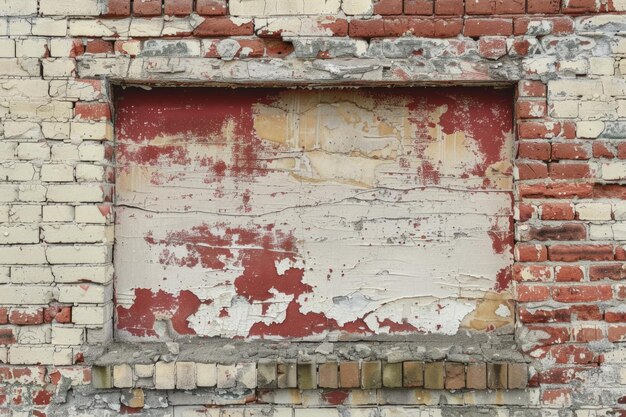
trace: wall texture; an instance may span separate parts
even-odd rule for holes
[[[0,0],[0,173],[0,416],[111,416],[119,414],[188,417],[211,416],[381,416],[535,416],[590,417],[626,415],[626,288],[623,284],[626,231],[626,163],[626,59],[626,3],[622,0],[297,0]],[[514,146],[515,251],[511,285],[499,287],[494,298],[509,290],[515,298],[515,323],[498,328],[464,329],[453,335],[425,333],[355,341],[277,342],[214,339],[138,344],[114,339],[113,255],[115,208],[115,161],[124,162],[124,142],[114,143],[115,85],[268,86],[393,86],[477,84],[515,88],[516,139]]]

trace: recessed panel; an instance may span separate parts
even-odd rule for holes
[[[462,328],[488,331],[511,322],[513,314],[506,295],[512,261],[512,90],[478,88],[289,90],[266,89],[174,88],[146,90],[131,88],[118,91],[116,129],[116,241],[115,248],[117,336],[124,340],[168,340],[185,336],[312,339],[420,333],[456,334]]]

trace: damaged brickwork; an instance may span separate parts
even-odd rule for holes
[[[626,415],[625,203],[626,157],[626,1],[617,0],[0,0],[0,416],[248,416],[299,417],[492,416],[607,417]],[[370,272],[382,267],[353,259],[385,259],[385,246],[420,249],[430,269],[410,276],[423,282],[405,289],[396,263],[383,278]],[[356,245],[350,269],[334,262],[344,255],[323,231],[340,228],[344,240],[392,238],[374,253]],[[455,242],[465,234],[475,243],[456,252],[436,252],[437,243]],[[194,133],[194,122],[203,111],[220,123]],[[276,272],[273,284],[256,284],[260,270]],[[285,210],[280,218],[256,221],[260,211]],[[350,142],[335,140],[327,125],[334,122]],[[397,303],[398,297],[421,298],[432,295],[431,303]],[[392,283],[387,293],[370,287],[375,278]],[[329,206],[341,198],[350,203],[327,216]],[[360,284],[339,278],[356,270]],[[294,227],[294,217],[319,227]],[[396,257],[412,267],[419,256]],[[217,225],[218,211],[233,218]],[[310,195],[289,185],[307,184]],[[454,215],[438,218],[444,207]]]

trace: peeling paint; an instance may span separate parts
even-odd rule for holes
[[[117,145],[116,275],[117,333],[123,339],[136,340],[190,335],[247,338],[288,338],[317,339],[347,334],[430,333],[454,334],[462,327],[488,331],[512,322],[507,292],[512,260],[512,91],[483,88],[323,90],[217,89],[128,89],[118,92]]]

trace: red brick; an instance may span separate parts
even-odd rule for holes
[[[114,45],[112,41],[107,41],[99,39],[92,39],[87,42],[85,52],[91,54],[105,54],[114,52]]]
[[[572,316],[575,320],[584,321],[597,321],[602,320],[603,314],[600,310],[599,306],[595,305],[575,305],[569,308],[572,312]]]
[[[617,326],[609,326],[607,334],[609,341],[614,342],[622,342],[626,341],[626,325],[621,325]]]
[[[411,15],[429,15],[433,14],[434,8],[433,0],[404,0],[404,14]]]
[[[398,15],[403,13],[403,0],[378,0],[374,5],[373,12],[374,10],[374,14],[383,15]]]
[[[517,220],[521,222],[524,222],[529,220],[532,219],[534,214],[536,210],[534,206],[530,204],[524,203],[519,203],[518,206],[519,217]]]
[[[541,207],[541,218],[544,220],[573,220],[575,216],[575,211],[573,205],[570,203],[544,203]]]
[[[13,333],[13,329],[7,328],[4,328],[0,329],[0,345],[8,345],[13,344],[17,341]]]
[[[525,119],[536,118],[542,118],[546,115],[547,109],[547,105],[545,101],[519,99],[516,104],[516,113],[517,117]],[[483,39],[481,37],[481,42]],[[480,46],[480,40],[479,43]]]
[[[553,24],[552,34],[556,35],[560,35],[573,34],[574,32],[574,21],[569,17],[557,17],[549,19]]]
[[[626,159],[626,143],[622,142],[617,144],[617,157],[620,159]]]
[[[210,16],[227,15],[227,7],[226,0],[196,0],[196,12],[201,15]]]
[[[605,311],[604,318],[606,322],[614,323],[619,322],[626,322],[626,312],[619,309],[612,309],[614,310],[609,310]]]
[[[586,160],[591,158],[590,149],[586,145],[586,143],[552,143],[552,160]]]
[[[518,243],[515,248],[515,257],[517,261],[522,262],[542,262],[547,260],[547,249],[545,245],[522,243]]]
[[[549,287],[537,285],[518,284],[516,289],[517,293],[516,300],[520,302],[533,302],[544,301],[548,300],[550,295],[550,291]]]
[[[131,0],[108,0],[107,6],[106,10],[104,14],[106,16],[130,16],[131,6]]]
[[[518,92],[520,97],[546,97],[547,89],[546,85],[540,81],[521,81],[518,85]]]
[[[518,137],[524,139],[537,139],[541,138],[548,139],[560,136],[566,136],[565,131],[566,127],[565,123],[557,122],[522,121],[518,122]]]
[[[596,362],[598,360],[595,353],[585,346],[571,345],[558,345],[550,347],[550,356],[555,359],[556,363],[563,364],[584,364]]]
[[[584,224],[578,223],[563,223],[563,224],[552,226],[551,225],[547,226],[531,227],[522,233],[525,240],[531,240],[548,241],[553,240],[562,241],[585,240],[587,236],[587,233]]]
[[[578,282],[583,280],[584,276],[584,272],[581,266],[558,266],[555,270],[555,278],[556,282]]]
[[[82,119],[89,120],[99,120],[103,119],[107,120],[111,120],[111,114],[109,105],[107,103],[93,102],[79,102],[81,101],[75,103],[75,117]]]
[[[481,37],[478,44],[479,55],[484,58],[491,59],[498,59],[503,56],[507,54],[507,45],[505,37]]]
[[[434,11],[436,15],[449,15],[460,16],[464,14],[464,7],[463,0],[435,0],[435,6]]]
[[[465,9],[467,14],[483,14],[490,15],[495,13],[496,7],[496,0],[466,0],[466,5]]]
[[[616,280],[622,280],[626,279],[626,271],[625,264],[621,263],[611,263],[609,264],[597,264],[589,266],[589,276],[591,281],[596,281],[605,279]]]
[[[463,19],[459,18],[455,19],[454,18],[450,19],[438,19],[435,21],[434,36],[438,38],[446,38],[455,37],[461,34],[463,29]]]
[[[517,37],[512,40],[509,54],[512,56],[526,56],[529,54],[531,46],[532,46],[529,40],[524,37]]]
[[[604,334],[601,328],[593,327],[585,327],[577,330],[573,337],[576,342],[586,343],[600,340],[604,339]]]
[[[606,301],[611,299],[613,294],[611,285],[599,285],[595,286],[587,285],[571,285],[569,286],[560,286],[552,288],[552,297],[555,301],[567,303],[587,302],[598,301]]]
[[[617,285],[615,291],[616,289],[617,295],[616,293],[616,298],[622,300],[626,299],[626,285],[619,285],[618,287]]]
[[[610,245],[553,245],[548,248],[549,259],[553,261],[566,262],[576,262],[581,260],[598,261],[608,261],[613,260],[613,247]]]
[[[11,308],[9,315],[9,323],[17,325],[34,325],[43,323],[43,309],[39,308],[33,309],[27,309]]]
[[[531,184],[533,185],[521,184],[519,187],[519,193],[522,198],[557,198],[561,199],[584,198],[589,198],[596,194],[594,185],[587,183],[558,183],[554,184]]]
[[[139,16],[157,16],[161,15],[162,11],[162,0],[138,0],[133,2],[133,11],[134,15]]]
[[[598,6],[596,0],[568,0],[564,5],[562,9],[562,13],[579,14],[593,12],[601,11],[603,9]]]
[[[571,321],[571,310],[559,308],[560,309],[528,309],[525,307],[520,307],[519,312],[519,318],[522,323],[562,323]]]
[[[608,198],[617,199],[626,199],[626,186],[621,184],[599,184],[595,183],[593,187],[593,192],[592,194],[594,199]]]
[[[550,163],[549,166],[549,171],[551,179],[574,179],[589,178],[591,175],[591,173],[589,165],[585,164],[568,163],[564,164],[560,163]]]
[[[164,5],[164,11],[165,15],[183,16],[190,15],[193,11],[193,0],[165,0]]]
[[[553,273],[552,266],[540,265],[525,264],[521,263],[515,263],[512,270],[514,280],[520,282],[540,282],[552,281]]]
[[[350,36],[355,37],[371,38],[376,37],[398,37],[408,34],[420,37],[432,37],[434,34],[434,21],[429,19],[413,18],[392,18],[372,19],[358,19],[350,21],[349,30]]]
[[[559,13],[560,9],[561,0],[527,0],[527,9],[528,13],[535,13],[550,14]]]
[[[57,322],[58,323],[71,323],[71,306],[65,306],[53,305],[46,308],[44,312],[44,322],[47,323]]]
[[[579,374],[589,373],[594,367],[553,367],[550,369],[544,370],[535,375],[539,383],[544,384],[568,384],[576,380],[580,381],[584,377]]]
[[[516,166],[518,170],[519,179],[522,180],[537,179],[548,178],[548,169],[547,164],[539,162],[517,162]]]
[[[526,0],[496,0],[495,9],[495,14],[520,14],[526,12]]]
[[[552,406],[563,407],[564,403],[567,407],[571,402],[572,392],[572,388],[552,388],[548,389],[544,389],[541,395],[541,403],[547,406]]]
[[[252,35],[254,32],[254,25],[252,21],[246,23],[238,24],[234,22],[228,17],[208,17],[193,31],[193,35],[201,37],[222,36],[241,36]]]
[[[538,142],[520,141],[518,147],[518,158],[525,159],[543,160],[546,161],[550,159],[551,155],[551,144],[547,142]]]
[[[512,35],[513,29],[512,19],[496,18],[471,18],[466,19],[463,32],[465,36],[473,37],[488,36],[505,36]]]
[[[562,327],[555,327],[542,325],[540,326],[527,326],[528,330],[542,332],[542,338],[537,341],[541,345],[551,345],[560,344],[569,341],[571,338],[571,333],[570,329]],[[543,337],[544,333],[548,337]]]
[[[3,307],[4,308],[0,308],[0,324],[8,324],[8,309]]]
[[[594,141],[592,146],[593,158],[599,158],[614,159],[615,155],[614,151],[610,148],[608,143],[600,141]]]

